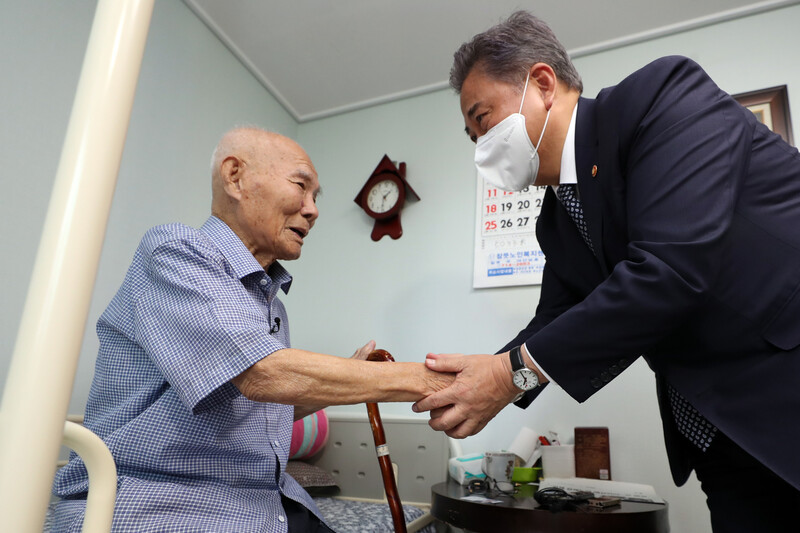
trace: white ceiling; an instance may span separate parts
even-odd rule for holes
[[[547,22],[573,57],[624,44],[794,3],[800,0],[561,0],[546,2],[508,0],[183,0],[297,120],[303,122],[446,87],[453,53],[460,44],[521,8],[529,10]]]

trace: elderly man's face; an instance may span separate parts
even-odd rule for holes
[[[316,197],[320,188],[316,171],[308,156],[300,146],[286,138],[274,139],[268,148],[270,155],[257,151],[252,161],[244,160],[241,182],[240,217],[246,233],[243,240],[261,265],[266,266],[276,260],[290,260],[299,258],[304,240],[318,216]]]

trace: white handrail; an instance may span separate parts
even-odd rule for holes
[[[154,0],[99,0],[97,7],[43,231],[0,407],[0,513],[4,531],[23,533],[41,531],[47,510],[54,466],[58,454],[98,264],[153,8]]]
[[[111,527],[116,496],[117,478],[116,468],[112,455],[102,440],[92,432],[81,425],[66,420],[64,425],[63,444],[72,449],[81,457],[87,469],[89,481],[89,487],[82,533],[108,533]]]

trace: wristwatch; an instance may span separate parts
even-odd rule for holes
[[[539,380],[537,374],[527,367],[524,362],[520,346],[510,349],[509,355],[512,371],[512,379],[515,386],[522,391],[516,396],[512,402],[518,401],[526,392],[539,386]]]

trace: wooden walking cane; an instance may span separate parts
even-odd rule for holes
[[[405,519],[388,450],[386,439],[377,403],[367,403],[367,409],[370,423],[372,430],[387,499],[389,504],[396,533],[407,533]],[[370,353],[366,360],[379,362],[386,361],[393,362],[394,360],[390,353],[381,348]]]

